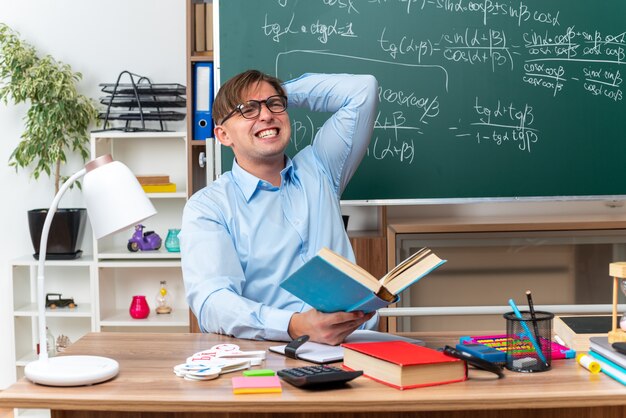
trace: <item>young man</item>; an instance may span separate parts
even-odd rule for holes
[[[339,203],[341,194],[364,156],[371,136],[378,102],[377,83],[373,76],[309,74],[285,83],[255,70],[250,70],[233,77],[221,87],[214,101],[213,112],[215,138],[223,145],[232,148],[235,158],[232,169],[190,199],[185,207],[180,235],[183,273],[188,301],[203,331],[227,334],[242,338],[288,341],[306,333],[314,341],[337,345],[348,335],[372,318],[373,314],[354,312],[320,313],[278,286],[281,281],[299,268],[325,246],[354,261],[354,255],[344,228]],[[306,107],[313,111],[334,113],[316,133],[313,144],[302,149],[292,160],[284,154],[292,133],[286,104],[290,107]],[[366,325],[370,329],[376,322],[375,318]]]

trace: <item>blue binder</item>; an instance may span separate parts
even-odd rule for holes
[[[193,140],[205,140],[213,137],[213,132],[212,109],[214,92],[213,79],[213,71],[214,67],[212,62],[195,63],[194,70],[194,103],[193,107],[194,117]]]

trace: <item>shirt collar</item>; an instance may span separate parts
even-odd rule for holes
[[[257,189],[272,190],[277,190],[278,188],[263,180],[251,174],[239,166],[235,158],[231,170],[235,182],[242,192],[247,202],[249,202]],[[293,177],[293,164],[291,159],[287,155],[286,160],[286,166],[281,172],[282,182],[291,181]]]

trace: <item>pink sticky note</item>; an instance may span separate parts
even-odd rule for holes
[[[243,377],[232,377],[233,394],[262,393],[279,393],[283,391],[278,376],[268,376],[248,377],[243,376]]]

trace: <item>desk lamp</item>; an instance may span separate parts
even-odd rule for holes
[[[119,364],[115,360],[103,357],[82,355],[64,356],[49,358],[46,347],[46,325],[45,310],[44,269],[49,231],[61,197],[74,182],[84,176],[82,189],[88,215],[90,219],[94,236],[99,239],[140,222],[157,212],[131,171],[123,164],[112,159],[111,155],[105,155],[88,162],[83,168],[68,179],[62,186],[54,198],[45,219],[41,236],[37,280],[37,296],[39,339],[39,359],[25,366],[25,376],[34,383],[52,386],[76,386],[93,384],[109,380],[119,373]]]

